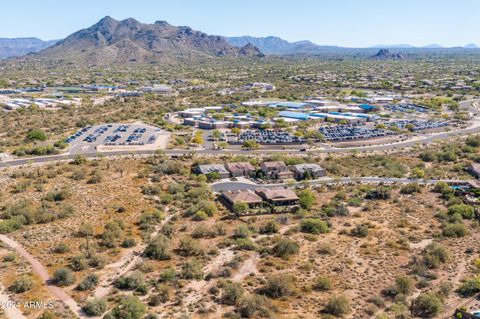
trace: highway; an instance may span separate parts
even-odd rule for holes
[[[162,152],[168,156],[178,156],[190,154],[206,155],[249,154],[266,154],[277,153],[302,154],[343,153],[378,151],[384,151],[398,149],[420,145],[427,145],[432,142],[472,134],[480,133],[480,120],[478,117],[480,114],[480,110],[473,106],[473,102],[480,102],[480,100],[468,100],[460,103],[460,107],[467,109],[474,115],[474,119],[469,127],[441,133],[432,133],[419,138],[387,144],[341,148],[336,148],[332,147],[317,149],[311,149],[306,151],[277,149],[241,150],[227,150],[229,149],[217,150],[205,149],[191,150],[167,149]],[[79,154],[58,154],[60,155],[41,156],[37,157],[19,158],[0,162],[0,168],[7,167],[62,161],[74,159]],[[132,155],[144,155],[155,154],[156,150],[138,150],[134,151],[130,150],[120,150],[118,151],[96,152],[90,152],[81,154],[87,158],[93,158]]]
[[[324,177],[316,180],[305,181],[290,183],[262,184],[256,184],[252,182],[221,181],[210,185],[213,192],[241,190],[254,190],[260,187],[272,188],[275,187],[291,187],[302,186],[306,183],[312,186],[319,185],[339,184],[358,183],[379,183],[392,184],[396,183],[401,184],[405,184],[414,182],[420,184],[435,184],[440,181],[455,184],[462,184],[468,182],[464,180],[445,179],[445,180],[430,179],[432,180],[420,179],[398,178],[376,177],[346,177],[338,178]]]

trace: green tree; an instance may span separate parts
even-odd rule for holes
[[[309,209],[315,202],[315,197],[313,193],[313,192],[308,189],[305,189],[301,191],[299,195],[299,202],[301,207],[305,209]]]
[[[243,143],[242,148],[249,150],[253,150],[258,149],[260,148],[260,144],[259,144],[254,140],[247,140]]]
[[[27,140],[34,141],[36,140],[41,141],[45,141],[47,140],[47,136],[46,133],[39,129],[34,129],[27,132]]]

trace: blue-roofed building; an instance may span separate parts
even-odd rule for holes
[[[282,111],[278,113],[279,117],[290,118],[300,120],[307,120],[309,119],[309,115],[305,113],[289,111]]]
[[[370,112],[375,110],[376,108],[375,106],[367,104],[360,104],[359,107],[367,112]]]
[[[292,109],[302,109],[308,107],[312,107],[309,104],[301,102],[279,102],[275,104],[277,108],[278,107],[282,107]]]

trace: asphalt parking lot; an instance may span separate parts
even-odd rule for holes
[[[156,127],[144,124],[102,124],[104,125],[88,126],[80,130],[68,138],[66,142],[70,145],[69,150],[72,154],[90,153],[95,152],[101,147],[106,147],[110,148],[123,147],[141,148],[155,145],[163,131]]]

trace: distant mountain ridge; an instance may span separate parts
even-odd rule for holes
[[[225,39],[232,45],[239,47],[245,46],[249,43],[257,47],[261,51],[266,54],[276,54],[280,55],[293,54],[317,54],[327,48],[341,48],[334,46],[320,46],[306,40],[303,41],[289,42],[279,37],[272,36],[264,37],[241,36],[239,37],[226,37]]]
[[[370,57],[371,59],[390,60],[399,60],[406,59],[404,58],[406,57],[399,53],[393,53],[388,49],[380,49],[376,54]]]
[[[474,49],[479,48],[474,44],[469,44],[462,47],[447,48],[436,44],[432,44],[420,47],[415,46],[408,44],[401,44],[385,45],[381,44],[365,48],[351,48],[338,46],[322,45],[318,45],[310,41],[303,41],[289,42],[279,37],[271,36],[263,37],[241,36],[239,37],[226,37],[226,40],[231,44],[235,46],[240,47],[250,43],[257,47],[266,54],[284,55],[303,54],[319,54],[326,53],[347,52],[351,53],[358,52],[370,53],[371,50],[380,49],[404,49],[411,50],[434,49]]]
[[[157,21],[152,24],[141,23],[132,18],[119,21],[107,16],[89,28],[80,30],[61,40],[43,41],[36,38],[24,38],[0,39],[0,59],[4,58],[21,56],[33,53],[32,58],[49,59],[84,65],[100,65],[131,62],[167,62],[182,60],[228,56],[249,56],[262,57],[266,54],[273,55],[295,55],[299,54],[336,56],[343,55],[371,57],[380,49],[398,49],[402,54],[411,55],[418,53],[437,54],[446,53],[450,54],[480,52],[478,46],[473,43],[462,46],[449,48],[434,44],[418,47],[406,44],[385,45],[381,44],[366,48],[352,48],[329,45],[318,45],[308,40],[291,42],[275,36],[259,37],[246,36],[234,37],[228,37],[208,35],[202,32],[193,30],[186,26],[173,26],[164,21]]]
[[[24,38],[0,38],[0,58],[6,58],[10,57],[21,56],[34,52],[38,52],[42,50],[55,44],[58,40],[43,41],[43,40],[33,37],[28,37]]]
[[[152,24],[141,23],[132,18],[119,21],[107,16],[91,27],[77,31],[54,45],[36,54],[31,58],[55,60],[84,65],[99,65],[122,64],[130,62],[172,62],[184,59],[193,60],[203,58],[210,58],[226,56],[253,56],[262,57],[263,53],[255,47],[251,45],[245,48],[238,48],[230,44],[221,36],[208,35],[202,32],[194,30],[186,26],[173,26],[165,21],[157,21]]]

